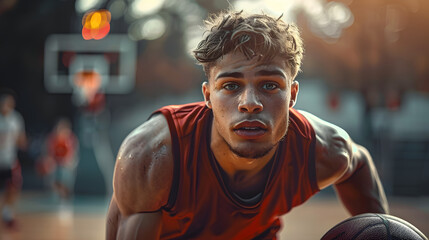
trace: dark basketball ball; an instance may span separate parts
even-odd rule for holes
[[[426,236],[414,226],[406,221],[397,217],[385,214],[366,213],[352,217],[341,222],[329,230],[320,240],[395,240],[428,240]]]

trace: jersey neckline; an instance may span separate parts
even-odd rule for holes
[[[217,180],[217,183],[225,196],[234,204],[244,209],[258,209],[270,190],[273,183],[277,176],[279,172],[280,156],[283,151],[280,150],[284,148],[284,142],[286,137],[281,140],[278,144],[276,151],[272,158],[267,164],[271,165],[270,168],[268,177],[264,187],[263,191],[257,195],[261,194],[259,201],[251,204],[247,204],[243,201],[240,198],[237,194],[231,191],[226,184],[222,175],[222,170],[215,157],[212,151],[210,146],[211,140],[211,135],[213,116],[211,111],[209,118],[208,125],[206,128],[206,135],[207,137],[206,142],[206,146],[208,154],[208,158],[210,165]]]

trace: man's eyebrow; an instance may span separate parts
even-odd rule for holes
[[[277,75],[286,79],[287,78],[285,74],[281,71],[276,69],[272,70],[261,70],[259,71],[254,75],[259,76],[272,76]],[[214,79],[216,80],[220,78],[244,78],[244,74],[241,72],[224,72],[220,74]]]
[[[282,77],[286,79],[287,78],[283,71],[278,70],[274,69],[276,70],[261,70],[259,71],[254,75],[259,76],[270,76],[277,75]]]
[[[216,78],[216,80],[220,78],[243,78],[244,76],[244,74],[240,72],[226,72],[219,74]]]

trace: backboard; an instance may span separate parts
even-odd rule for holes
[[[75,86],[73,80],[78,73],[85,71],[90,71],[97,72],[101,77],[100,91],[109,94],[124,94],[128,93],[134,88],[135,80],[136,60],[137,48],[136,43],[128,38],[128,35],[116,34],[110,34],[106,37],[100,40],[84,40],[80,34],[55,34],[48,37],[45,43],[44,68],[44,84],[47,91],[51,93],[73,93]]]

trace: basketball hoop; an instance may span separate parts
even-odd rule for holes
[[[79,72],[89,70],[95,70],[101,77],[101,84],[100,89],[103,93],[112,94],[125,94],[129,93],[134,89],[137,46],[136,42],[129,39],[128,35],[110,34],[101,40],[93,41],[84,40],[80,34],[73,34],[61,35],[56,34],[48,36],[45,45],[44,83],[47,91],[51,93],[74,93],[78,87],[74,86],[74,81],[75,75]]]

